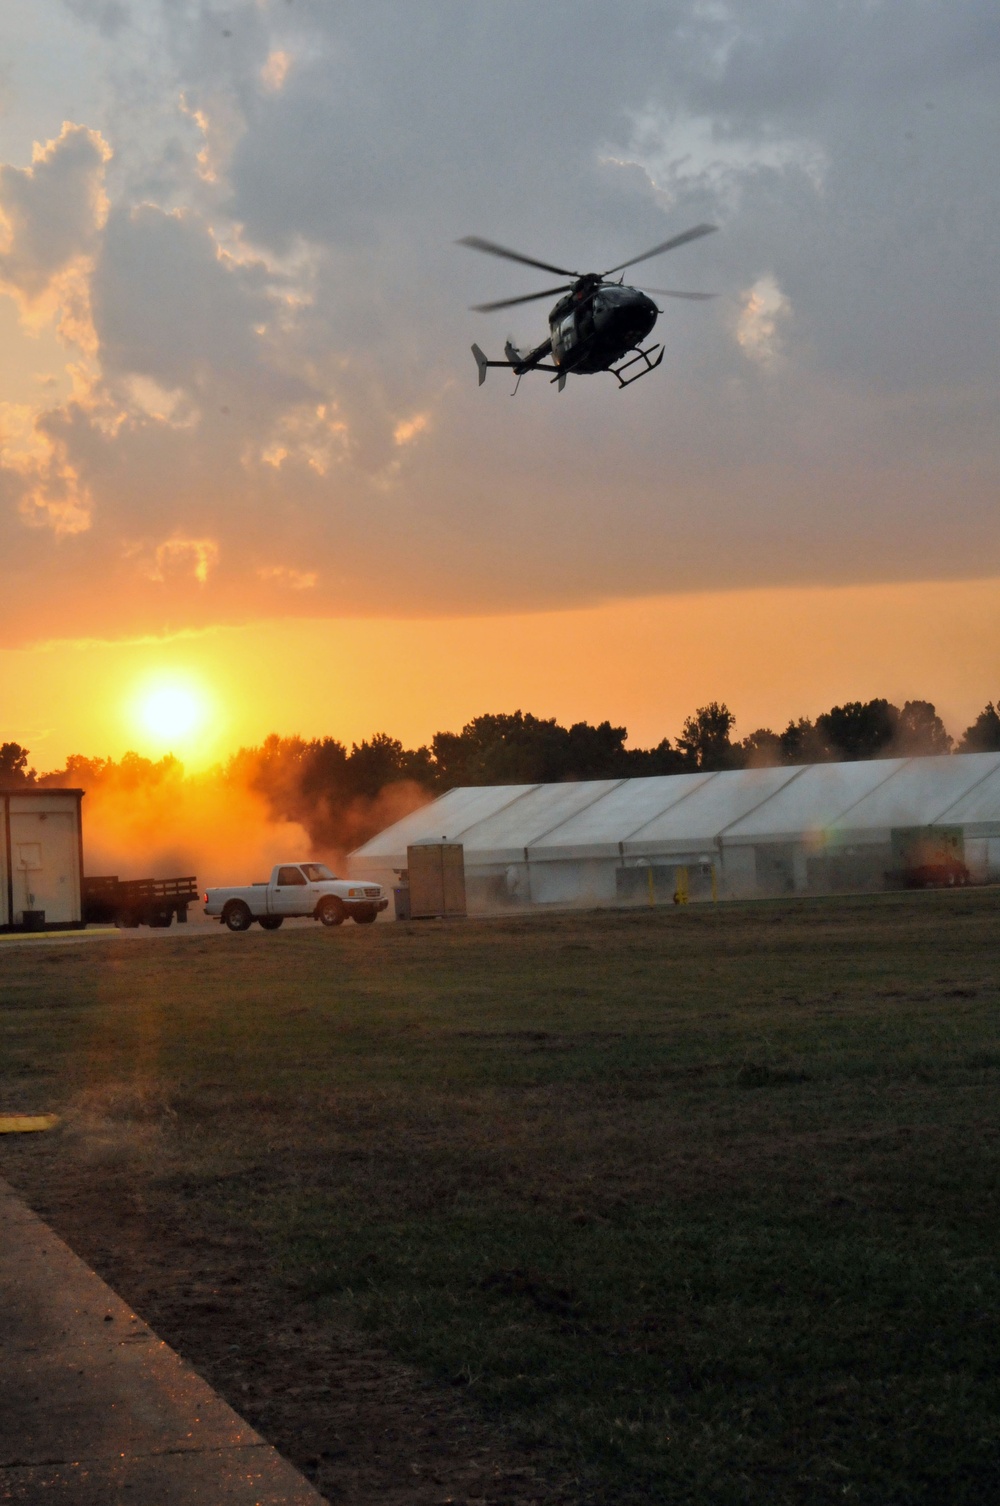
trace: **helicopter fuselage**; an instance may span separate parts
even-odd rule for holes
[[[625,285],[600,283],[590,290],[575,290],[559,301],[549,315],[552,360],[560,371],[584,374],[606,371],[630,351],[640,346],[655,324],[659,311],[653,300],[640,290]]]

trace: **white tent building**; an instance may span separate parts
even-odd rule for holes
[[[350,873],[374,877],[391,887],[406,867],[408,845],[444,839],[463,843],[470,909],[482,909],[501,903],[612,904],[646,898],[670,899],[682,869],[691,898],[766,895],[884,888],[899,853],[895,834],[916,828],[932,828],[956,842],[975,880],[1000,877],[1000,752],[928,758],[894,759],[614,780],[456,788],[394,824],[350,855]]]

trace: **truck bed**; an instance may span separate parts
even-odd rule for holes
[[[163,879],[149,878],[126,880],[111,876],[85,876],[83,882],[83,919],[85,924],[113,923],[127,927],[148,924],[155,927],[169,926],[176,915],[178,922],[187,921],[187,906],[200,898],[196,875]]]

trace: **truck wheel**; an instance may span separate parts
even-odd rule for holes
[[[376,913],[367,911],[362,912],[355,912],[352,917],[355,923],[362,925],[373,924],[376,919]]]
[[[253,922],[253,917],[249,908],[244,902],[237,900],[227,902],[222,913],[222,919],[224,923],[231,931],[240,932],[247,931]]]
[[[281,927],[284,917],[280,916],[264,916],[259,919],[259,923],[262,929],[269,931],[275,931]]]
[[[333,927],[341,925],[345,918],[345,910],[341,901],[335,896],[326,896],[317,907],[316,916],[324,926]]]

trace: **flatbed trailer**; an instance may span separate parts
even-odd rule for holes
[[[133,928],[143,924],[158,928],[169,927],[175,917],[179,923],[186,923],[188,905],[201,900],[196,876],[159,879],[122,880],[115,875],[83,877],[83,924],[113,924],[126,928]]]

